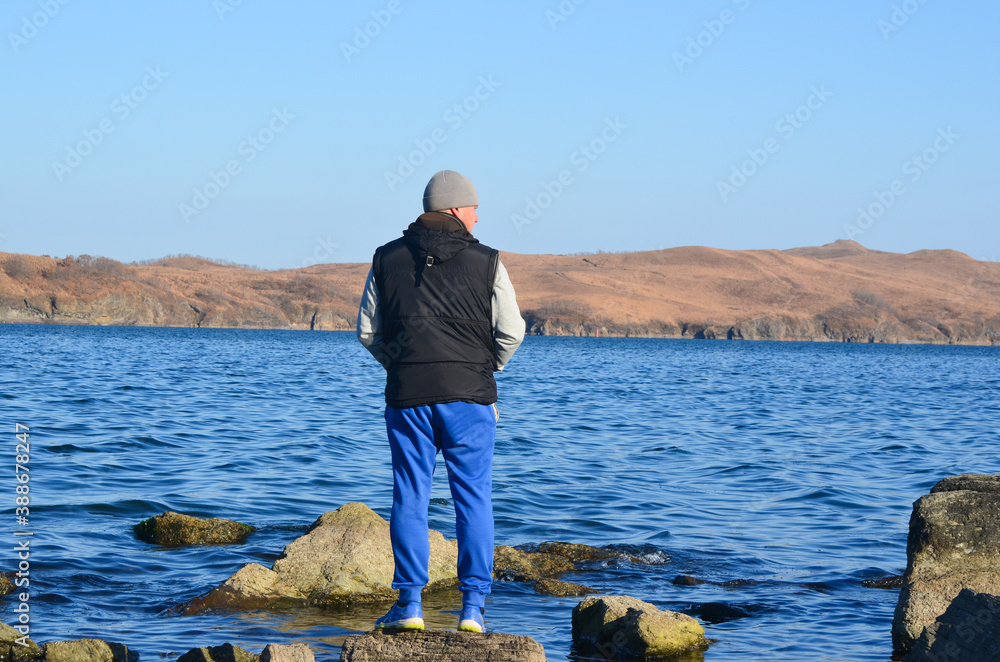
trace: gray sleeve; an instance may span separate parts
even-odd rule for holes
[[[505,268],[498,258],[492,298],[492,317],[494,334],[494,352],[497,362],[497,369],[502,370],[523,340],[525,333],[525,323],[520,314],[514,289]]]
[[[370,269],[366,282],[359,309],[356,331],[359,341],[373,356],[377,360],[382,364],[381,317],[378,307],[378,291],[374,278],[373,269]]]

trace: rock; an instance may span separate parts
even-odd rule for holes
[[[15,586],[13,582],[4,574],[0,574],[0,596],[6,595],[11,593],[15,591]]]
[[[763,606],[755,604],[737,604],[722,602],[709,602],[696,605],[686,610],[689,614],[697,616],[702,620],[711,623],[722,623],[748,617],[754,614],[766,610]]]
[[[863,580],[862,585],[867,588],[888,589],[894,589],[901,588],[903,584],[903,576],[899,575],[894,575],[880,578]]]
[[[934,623],[926,627],[904,662],[959,662],[1000,660],[1000,597],[963,589],[946,610]]]
[[[601,560],[622,556],[621,552],[580,544],[555,541],[551,541],[538,544],[537,551],[562,556],[575,563],[580,561]]]
[[[137,537],[145,542],[167,546],[210,544],[230,544],[240,542],[256,529],[252,526],[234,521],[216,518],[204,519],[169,511],[162,514],[145,520],[135,525],[133,529]]]
[[[387,522],[363,503],[349,503],[334,511],[328,512],[317,519],[306,534],[287,545],[270,570],[258,564],[248,564],[210,593],[191,602],[184,612],[191,615],[209,607],[240,610],[282,606],[290,602],[301,602],[330,607],[394,600],[397,594],[391,587],[394,564]],[[430,531],[430,590],[452,586],[456,583],[457,542],[446,540],[438,531]]]
[[[689,575],[678,575],[672,580],[672,584],[682,586],[694,586],[704,584],[708,582]]]
[[[994,595],[1000,592],[1000,476],[963,475],[944,479],[937,484],[932,491],[915,502],[910,520],[907,547],[907,567],[894,617],[892,631],[894,655],[899,658],[907,653],[926,627],[944,613],[963,588]]]
[[[534,582],[534,590],[539,594],[557,597],[574,597],[597,593],[597,590],[579,584],[551,579],[544,579]]]
[[[21,634],[12,627],[4,623],[0,623],[0,662],[27,662],[31,660],[41,660],[44,651],[32,640]],[[16,642],[20,640],[28,645],[24,646]]]
[[[565,557],[555,554],[540,552],[527,552],[510,547],[500,545],[495,547],[493,575],[495,579],[505,581],[535,581],[540,579],[560,577],[563,573],[574,570],[573,563]]]
[[[259,656],[253,654],[246,650],[228,643],[219,646],[211,647],[194,648],[185,653],[178,658],[177,662],[258,662]]]
[[[426,630],[418,632],[405,632],[394,634],[376,632],[346,637],[342,649],[340,662],[410,662],[417,659],[423,662],[546,662],[544,648],[531,637],[499,633],[488,633],[484,634],[450,631]]]
[[[111,643],[96,639],[82,639],[80,640],[48,642],[43,647],[45,662],[136,662],[139,658],[138,652],[130,651],[124,644]]]
[[[260,656],[259,662],[314,662],[315,658],[313,653],[309,647],[305,644],[299,643],[285,645],[273,644],[269,644],[265,647]]]
[[[656,606],[628,596],[587,597],[572,612],[572,637],[574,643],[580,651],[596,652],[610,660],[634,658],[677,656],[687,652],[704,651],[708,646],[702,626],[693,618],[684,614],[659,610]]]

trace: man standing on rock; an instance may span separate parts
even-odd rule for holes
[[[494,371],[502,370],[524,338],[525,325],[518,308],[512,285],[496,251],[480,243],[470,234],[477,220],[478,193],[470,180],[456,172],[447,170],[436,173],[425,187],[422,214],[396,239],[376,250],[364,290],[357,323],[358,339],[387,371],[385,418],[392,459],[394,483],[390,531],[395,563],[392,587],[399,590],[398,600],[386,615],[376,621],[376,628],[423,629],[421,593],[429,578],[428,507],[437,452],[444,456],[456,513],[459,585],[463,601],[458,630],[482,632],[485,600],[492,583],[494,528],[491,498],[492,464],[498,410]]]

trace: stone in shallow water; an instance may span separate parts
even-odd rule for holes
[[[139,658],[138,652],[130,651],[124,644],[111,643],[96,639],[80,639],[82,640],[50,642],[43,645],[44,655],[46,662],[136,662]]]
[[[508,581],[534,581],[547,578],[556,578],[565,573],[574,570],[572,562],[564,556],[550,553],[536,552],[527,552],[507,546],[500,545],[495,547],[494,560],[494,579]]]
[[[579,584],[557,580],[549,579],[544,579],[534,582],[534,588],[537,594],[559,597],[574,597],[597,593],[597,590]]]
[[[416,660],[423,662],[547,662],[543,647],[530,637],[499,633],[488,633],[484,634],[450,631],[426,630],[419,632],[403,632],[389,635],[378,631],[362,635],[347,637],[342,648],[340,662],[410,662]]]
[[[234,521],[216,518],[204,519],[169,511],[161,514],[145,520],[135,525],[133,529],[139,539],[145,542],[167,546],[174,546],[208,544],[229,544],[241,542],[251,533],[256,530],[253,526]]]
[[[258,662],[314,662],[315,658],[311,650],[306,644],[298,643],[281,645],[277,644],[269,644],[263,649]]]
[[[656,606],[629,596],[603,596],[585,598],[572,612],[572,637],[575,646],[582,652],[595,652],[607,659],[629,659],[651,657],[667,657],[702,652],[709,647],[702,626],[693,618],[684,614],[660,610]]]
[[[363,503],[350,503],[319,517],[306,534],[287,545],[271,570],[257,564],[247,565],[207,595],[193,600],[184,611],[189,614],[212,608],[240,610],[279,606],[291,602],[304,602],[329,607],[394,600],[397,594],[391,587],[394,566],[388,522]],[[446,540],[438,531],[430,531],[430,590],[452,585],[456,582],[457,542]]]
[[[1000,594],[1000,476],[984,475],[963,475],[943,479],[926,495],[915,501],[910,521],[907,548],[907,567],[894,617],[892,631],[894,655],[900,657],[906,654],[925,629],[943,614],[964,588],[993,595]]]
[[[259,657],[251,652],[228,643],[219,646],[195,648],[190,650],[178,658],[177,662],[258,662]]]

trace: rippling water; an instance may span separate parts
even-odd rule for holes
[[[529,337],[499,381],[501,413],[494,476],[497,543],[513,545],[557,539],[596,545],[622,545],[646,555],[651,565],[615,564],[563,577],[614,594],[626,594],[701,617],[714,643],[705,660],[888,660],[895,591],[864,588],[861,580],[902,572],[910,504],[943,476],[969,472],[998,473],[996,452],[1000,422],[1000,348]],[[228,641],[257,652],[268,642],[304,641],[335,660],[344,635],[369,628],[382,610],[345,615],[312,610],[184,617],[175,608],[218,584],[248,561],[268,564],[320,514],[350,501],[363,501],[387,518],[391,502],[391,473],[382,417],[384,373],[349,333],[2,325],[0,329],[0,428],[7,436],[10,506],[2,512],[13,532],[15,422],[31,428],[32,637],[39,642],[93,636],[125,643],[149,660]],[[487,614],[491,628],[533,636],[544,645],[551,661],[570,656],[570,612],[579,600],[536,596],[525,584],[496,583]],[[132,524],[167,510],[246,521],[261,528],[244,545],[166,549],[136,541]],[[444,472],[438,472],[430,524],[453,538],[453,513]],[[454,627],[454,606],[429,604],[430,626]],[[731,585],[674,586],[671,579],[686,574]],[[10,595],[0,601],[4,622],[15,623]],[[15,567],[15,553],[7,552],[4,570]]]

